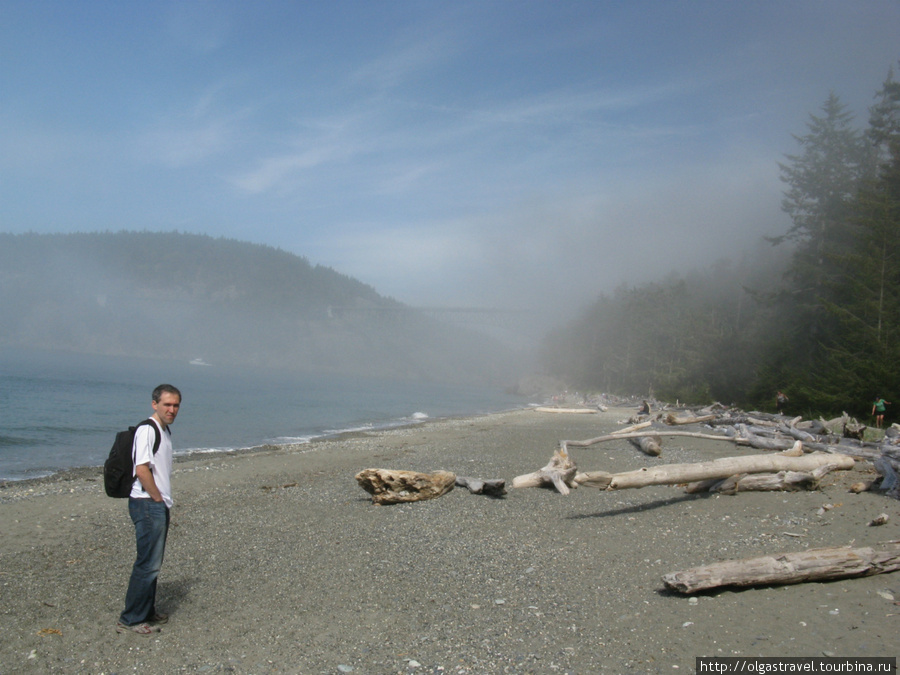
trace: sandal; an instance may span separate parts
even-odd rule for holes
[[[165,613],[160,612],[156,612],[147,619],[147,623],[158,624],[163,624],[167,623],[169,619],[169,615]]]
[[[159,631],[159,629],[152,627],[147,623],[140,623],[131,625],[127,625],[117,621],[116,628],[117,633],[126,633],[131,632],[143,636],[149,636],[154,633]]]

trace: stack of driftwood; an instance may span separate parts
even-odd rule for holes
[[[854,483],[851,491],[879,490],[889,497],[900,498],[900,428],[892,427],[877,441],[866,441],[865,426],[845,415],[836,419],[811,421],[755,412],[747,413],[717,405],[700,410],[666,409],[649,414],[646,402],[640,413],[625,422],[630,425],[612,434],[586,440],[563,440],[545,467],[513,479],[512,488],[551,486],[564,495],[579,485],[614,490],[665,484],[685,485],[688,492],[708,491],[729,494],[753,490],[815,490],[827,472],[852,469],[857,459],[872,462],[879,477]],[[889,542],[878,548],[832,547],[738,560],[729,560],[663,575],[663,583],[672,591],[688,594],[720,587],[786,584],[878,574],[900,570],[900,542]],[[625,439],[639,451],[654,458],[663,454],[663,438],[688,437],[720,441],[764,451],[760,454],[741,455],[697,463],[658,465],[624,473],[579,472],[568,450]],[[505,480],[468,478],[441,471],[432,474],[369,468],[356,475],[357,483],[372,495],[374,504],[388,504],[436,498],[461,485],[473,493],[500,497],[506,494]],[[883,525],[889,517],[884,514],[869,525]],[[552,412],[571,412],[561,408]]]
[[[551,485],[564,495],[577,484],[608,490],[634,488],[662,484],[686,484],[689,492],[708,491],[733,494],[740,491],[757,490],[808,490],[817,488],[822,477],[830,471],[851,469],[858,459],[872,462],[880,476],[854,484],[854,491],[877,489],[894,498],[900,498],[900,482],[897,477],[900,470],[900,429],[891,428],[879,442],[863,441],[865,427],[846,415],[833,420],[808,421],[764,413],[739,411],[718,405],[698,410],[665,410],[651,414],[637,415],[628,420],[629,426],[611,434],[587,440],[563,440],[548,465],[532,473],[516,477],[511,485],[515,488]],[[619,474],[597,471],[578,473],[568,449],[626,439],[640,451],[651,456],[661,456],[664,437],[688,437],[719,441],[766,451],[762,454],[723,458],[704,463],[662,465]]]
[[[670,411],[631,418],[631,426],[612,434],[582,441],[562,441],[549,463],[538,471],[514,478],[513,487],[553,486],[563,495],[576,485],[593,486],[607,491],[661,484],[687,484],[687,492],[712,491],[731,494],[749,490],[816,490],[822,477],[830,471],[852,469],[856,459],[871,461],[880,477],[856,483],[851,489],[856,492],[877,489],[894,498],[900,498],[898,429],[892,427],[879,442],[865,442],[865,427],[846,415],[833,420],[808,422],[760,413],[744,413],[719,406],[699,411]],[[729,560],[663,575],[665,587],[679,593],[690,594],[717,588],[788,584],[881,574],[900,570],[900,542],[889,542],[879,547],[830,547],[738,560]],[[585,447],[607,441],[626,439],[643,453],[654,456],[662,454],[662,437],[683,436],[724,441],[769,452],[690,464],[661,465],[613,475],[600,471],[579,473],[569,455],[569,447]],[[881,525],[888,521],[884,513],[868,525]],[[675,431],[692,425],[698,428],[694,431]]]

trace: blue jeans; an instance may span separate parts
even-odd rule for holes
[[[136,542],[136,556],[126,595],[125,608],[119,620],[122,624],[132,625],[148,621],[156,612],[155,603],[157,580],[163,560],[169,524],[169,510],[164,502],[155,502],[150,499],[137,499],[129,498],[129,513],[135,526]]]

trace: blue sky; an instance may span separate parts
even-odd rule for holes
[[[359,279],[384,294],[417,306],[570,307],[622,282],[635,283],[730,256],[785,228],[778,165],[832,90],[857,113],[859,124],[900,52],[900,3],[893,0],[615,1],[215,1],[0,0],[0,232],[45,232],[143,230],[201,233],[276,246]]]

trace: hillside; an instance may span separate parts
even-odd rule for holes
[[[274,248],[201,235],[122,232],[66,235],[0,234],[0,347],[20,346],[98,354],[137,355],[182,360],[200,358],[209,363],[259,366],[398,377],[502,382],[512,375],[512,358],[506,349],[485,336],[447,325],[379,294],[373,288],[329,268],[312,265],[305,259]]]

